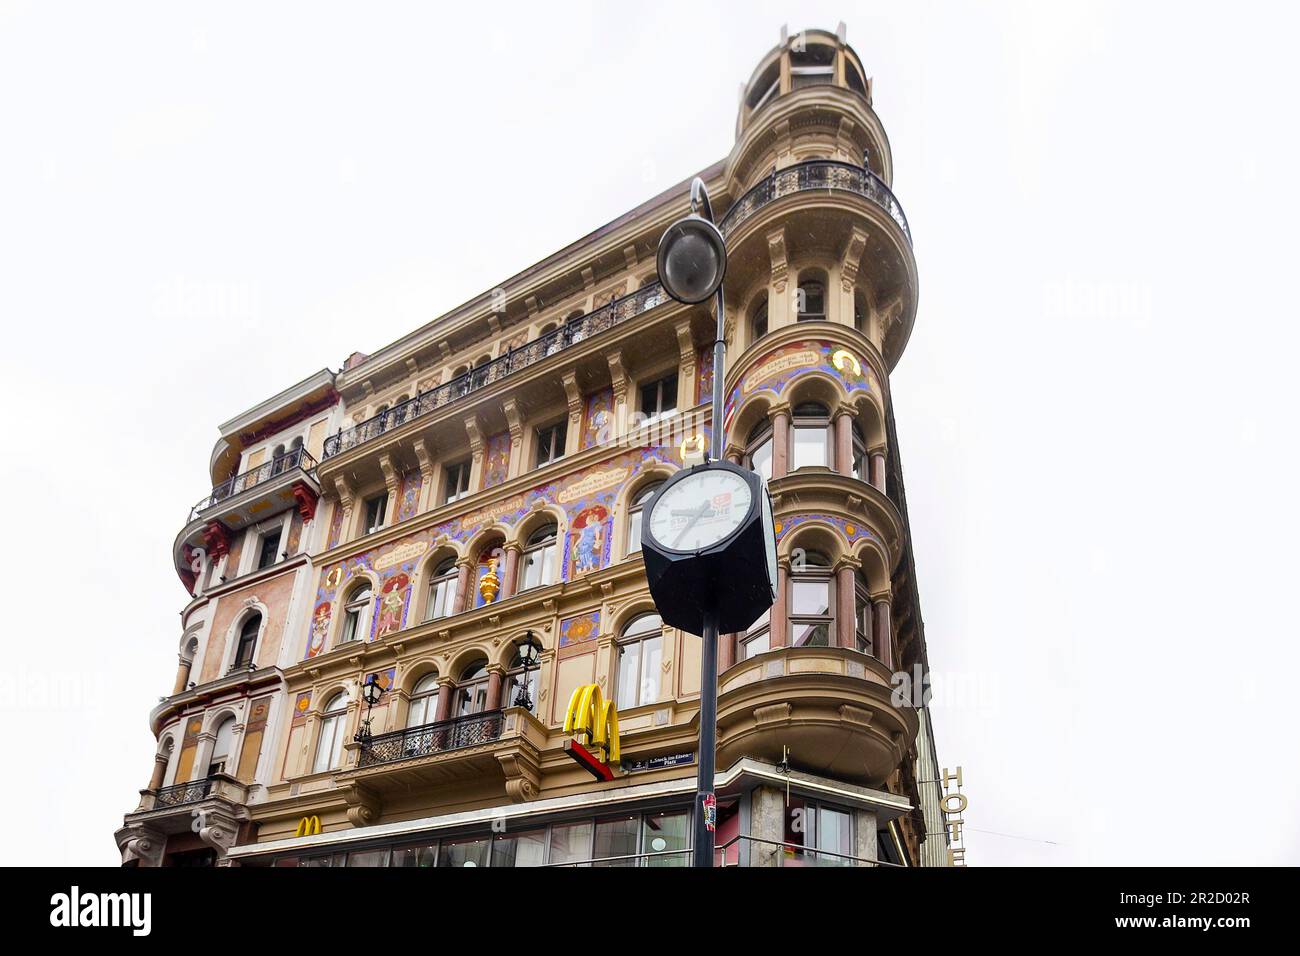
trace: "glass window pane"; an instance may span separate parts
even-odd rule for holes
[[[496,837],[493,842],[491,865],[496,868],[513,867],[533,867],[542,865],[545,845],[545,830],[537,830],[523,833]]]
[[[354,851],[348,854],[347,867],[387,867],[389,851],[385,848],[376,850],[360,851]]]
[[[770,480],[772,475],[772,442],[769,438],[754,448],[751,454],[751,470],[762,476],[766,480]]]
[[[592,860],[620,856],[628,856],[637,854],[638,818],[634,815],[596,822]],[[635,866],[636,860],[618,860],[605,863],[594,863],[595,866]]]
[[[814,616],[827,614],[830,606],[829,582],[825,580],[794,580],[792,585],[790,614],[797,616]]]
[[[405,868],[420,868],[435,867],[437,858],[437,843],[399,848],[394,850],[391,866]]]
[[[555,825],[550,828],[549,854],[548,863],[553,864],[585,862],[591,858],[592,838],[592,824],[589,820],[572,824]]]
[[[628,555],[637,552],[641,549],[642,510],[638,509],[630,514],[627,550]]]
[[[660,697],[660,679],[662,663],[662,637],[657,636],[642,641],[642,665],[641,670],[639,704],[646,704],[658,701]]]
[[[823,424],[812,427],[795,426],[794,432],[792,468],[796,469],[807,466],[827,466],[827,429]]]
[[[641,643],[635,642],[619,646],[619,658],[616,708],[623,710],[636,706],[638,701],[638,676],[640,659]]]
[[[852,831],[850,815],[843,811],[819,807],[817,817],[817,845],[819,849],[852,856]],[[851,862],[834,857],[820,857],[818,865],[847,865]]]
[[[812,623],[792,622],[792,645],[797,646],[829,646],[829,626],[825,623]]]
[[[770,632],[766,632],[755,637],[744,643],[744,655],[746,659],[760,653],[770,650]]]
[[[643,818],[642,853],[656,853],[690,849],[690,822],[688,813],[679,811],[648,814]],[[683,867],[689,864],[689,854],[681,853],[668,856],[647,858],[646,865],[653,867]]]
[[[490,842],[486,839],[468,839],[443,843],[437,864],[441,868],[476,866],[487,866]]]

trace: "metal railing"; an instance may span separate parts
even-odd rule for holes
[[[206,779],[196,780],[159,788],[154,791],[154,809],[160,809],[179,806],[200,801],[207,798],[211,792],[212,780]]]
[[[191,512],[191,521],[204,511],[251,488],[295,469],[310,472],[316,468],[317,462],[304,448],[298,447],[231,478],[214,487],[210,494],[196,504]]]
[[[714,866],[721,868],[739,866],[741,844],[760,844],[776,848],[775,865],[779,867],[845,867],[858,866],[903,868],[898,864],[863,858],[831,851],[814,849],[797,844],[760,838],[741,834],[715,846]],[[636,866],[685,867],[690,865],[691,847],[682,849],[628,854],[559,863],[545,864],[545,867]],[[747,867],[757,866],[751,853]]]
[[[740,197],[717,224],[725,238],[741,224],[766,205],[789,194],[813,190],[839,190],[862,195],[886,211],[899,227],[910,244],[912,239],[909,227],[901,206],[887,185],[870,169],[844,162],[827,160],[812,160],[774,171]]]
[[[528,343],[325,439],[322,458],[327,459],[370,441],[391,430],[434,411],[605,330],[644,313],[670,299],[657,280],[628,295],[614,300]],[[911,235],[904,212],[892,192],[875,173],[863,167],[836,161],[811,160],[773,172],[739,198],[717,224],[725,238],[762,207],[784,196],[802,191],[839,190],[862,195],[884,209],[901,229],[910,244]]]
[[[502,711],[496,710],[417,726],[376,736],[359,753],[358,767],[365,767],[421,757],[490,742],[500,738],[502,730]]]
[[[624,297],[615,299],[594,311],[573,319],[537,339],[464,373],[450,381],[422,393],[325,440],[322,458],[327,459],[371,440],[407,422],[430,413],[605,330],[640,315],[669,299],[659,282],[655,281]]]

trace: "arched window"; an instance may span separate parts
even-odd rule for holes
[[[772,440],[773,432],[770,422],[765,419],[756,425],[747,438],[743,461],[746,468],[757,473],[767,482],[772,476]]]
[[[831,447],[829,414],[824,406],[814,403],[806,403],[795,407],[792,417],[792,443],[791,470],[809,466],[827,466],[831,465],[830,452]]]
[[[364,581],[353,588],[348,597],[345,606],[345,616],[339,642],[341,644],[363,639],[368,635],[370,622],[372,599],[372,590],[368,581]]]
[[[503,699],[503,706],[516,706],[516,701],[525,684],[525,669],[523,665],[523,657],[520,644],[516,649],[506,676],[505,693]],[[536,713],[538,705],[538,682],[541,668],[535,661],[528,668],[526,674],[526,692],[531,712]],[[539,650],[534,643],[534,651]]]
[[[647,485],[637,492],[630,502],[626,554],[631,555],[641,550],[641,541],[643,509],[664,482],[654,482]]]
[[[523,573],[520,591],[554,583],[555,579],[557,542],[557,525],[547,524],[533,532],[530,536],[523,553]]]
[[[796,304],[798,308],[797,320],[801,322],[806,321],[822,321],[826,319],[826,284],[825,273],[819,269],[800,274]]]
[[[750,340],[752,344],[767,334],[768,330],[768,300],[765,294],[751,312],[750,323]]]
[[[212,754],[210,758],[207,773],[208,777],[218,773],[227,773],[232,751],[235,720],[234,715],[225,717],[216,730]]]
[[[274,447],[272,454],[272,464],[271,473],[277,475],[285,471],[288,466],[288,462],[285,456],[286,450],[284,444],[280,444]]]
[[[453,612],[458,573],[454,558],[447,558],[434,568],[429,585],[426,609],[426,620],[430,620],[450,616]]]
[[[803,552],[793,564],[790,579],[789,616],[792,646],[831,646],[834,621],[834,583],[829,560],[821,552]]]
[[[346,695],[341,692],[334,695],[327,703],[323,711],[313,767],[313,773],[319,773],[340,767],[344,741],[344,728],[346,716]]]
[[[413,687],[409,703],[406,726],[410,728],[433,722],[436,715],[436,706],[439,688],[437,683],[438,677],[437,673],[432,673],[420,679]]]
[[[457,686],[457,714],[464,716],[481,713],[486,709],[489,676],[485,661],[470,665],[463,672]]]
[[[627,624],[617,645],[617,674],[616,707],[621,710],[655,702],[660,699],[663,651],[662,621],[658,614],[646,614],[637,617]]]
[[[257,640],[261,625],[261,614],[254,613],[247,618],[241,628],[234,659],[231,670],[235,670],[253,666]]]

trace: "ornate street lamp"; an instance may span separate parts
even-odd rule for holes
[[[533,634],[530,630],[526,635],[525,641],[518,648],[519,657],[523,670],[522,679],[515,697],[513,705],[532,711],[533,703],[528,692],[530,668],[537,665],[539,660],[539,650],[533,642]]]
[[[385,690],[379,683],[377,675],[372,673],[361,687],[362,697],[367,706],[366,716],[357,732],[354,736],[354,740],[364,748],[368,748],[372,739],[371,728],[371,712],[373,707],[380,699]]]

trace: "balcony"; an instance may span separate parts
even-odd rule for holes
[[[534,798],[540,789],[540,755],[547,745],[548,729],[526,710],[515,707],[459,717],[374,736],[365,747],[354,742],[345,746],[357,756],[351,768],[337,772],[334,778],[349,805],[348,820],[355,826],[368,826],[379,820],[385,804],[399,805],[412,794],[434,788],[461,788],[489,798],[504,792],[514,803]]]
[[[245,492],[279,477],[300,472],[309,474],[316,469],[317,461],[300,446],[257,467],[239,474],[214,487],[211,493],[193,507],[190,514],[191,521],[220,504],[241,495]]]
[[[615,300],[487,363],[325,439],[322,460],[326,460],[371,441],[408,423],[431,413],[610,328],[647,312],[670,299],[657,281]],[[883,209],[900,228],[910,246],[911,234],[903,210],[890,189],[870,169],[834,161],[811,161],[775,171],[744,194],[717,223],[725,238],[761,208],[783,197],[798,192],[841,191],[864,197]]]
[[[148,866],[161,866],[169,837],[192,834],[216,853],[218,860],[224,859],[226,851],[233,845],[240,828],[247,819],[248,787],[227,773],[215,773],[206,778],[141,792],[141,801],[136,810],[126,815],[123,826],[114,834],[124,863]]]
[[[849,192],[866,198],[884,210],[898,226],[910,245],[912,240],[909,226],[901,206],[887,185],[872,170],[842,162],[815,159],[775,171],[759,182],[736,201],[718,223],[724,237],[728,237],[744,222],[760,209],[784,196],[800,192],[826,190]]]
[[[207,798],[212,790],[212,782],[209,778],[159,788],[153,792],[153,805],[152,809],[157,810],[177,807],[199,802]]]
[[[372,440],[408,422],[451,404],[466,396],[606,330],[644,313],[670,299],[657,281],[624,297],[613,300],[595,311],[569,321],[565,325],[464,374],[326,439],[322,457],[328,459]]]
[[[403,760],[415,759],[494,741],[500,738],[502,727],[502,712],[498,710],[421,725],[373,737],[369,745],[360,751],[358,766],[363,768]]]

